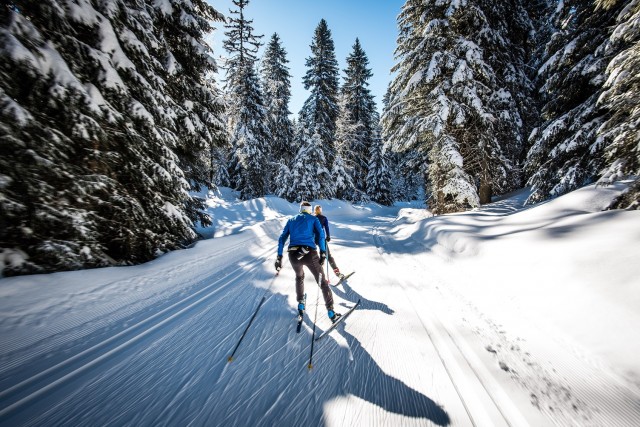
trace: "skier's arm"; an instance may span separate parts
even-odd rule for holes
[[[278,245],[278,253],[277,251],[278,256],[282,256],[283,254],[284,245],[287,240],[288,239],[290,234],[289,227],[290,222],[288,220],[279,238]]]
[[[328,218],[325,217],[324,220],[324,226],[326,234],[326,241],[330,241],[330,234]]]
[[[315,218],[314,225],[314,232],[319,238],[318,245],[320,249],[321,252],[326,252],[325,233],[322,226],[317,218]]]

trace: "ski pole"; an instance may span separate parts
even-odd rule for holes
[[[326,276],[328,282],[329,280],[329,259],[330,255],[328,243],[325,241],[327,255],[326,264],[327,274]]]
[[[232,353],[228,358],[228,362],[232,362],[234,360],[233,358],[241,343],[254,320],[258,312],[266,299],[266,295],[275,281],[279,274],[280,270],[278,270],[275,274],[274,278],[273,278],[271,283],[265,292],[250,320],[239,340],[236,345]]]
[[[311,345],[309,361],[308,366],[308,370],[311,370],[313,367],[312,361],[314,349],[315,336],[315,332],[317,320],[317,316],[319,301],[319,296],[321,288],[321,281],[323,276],[321,271],[320,271],[318,284],[318,288],[316,302],[316,306],[315,310],[313,326],[311,340]]]

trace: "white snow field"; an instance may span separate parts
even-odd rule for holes
[[[11,426],[639,426],[640,421],[640,211],[600,211],[626,184],[603,188],[587,187],[541,205],[524,208],[525,190],[473,212],[432,217],[419,206],[406,204],[388,208],[372,204],[357,206],[338,201],[320,201],[331,224],[330,248],[343,272],[356,271],[346,284],[333,288],[339,312],[362,300],[361,306],[325,338],[315,342],[312,369],[308,369],[314,318],[317,335],[330,325],[313,277],[306,275],[307,315],[301,333],[296,334],[294,276],[287,259],[279,276],[274,274],[277,239],[288,216],[297,213],[297,205],[272,197],[240,203],[228,189],[208,200],[215,225],[200,232],[207,238],[189,249],[172,252],[144,265],[0,279],[0,426]],[[227,361],[262,298],[266,298],[231,362]]]

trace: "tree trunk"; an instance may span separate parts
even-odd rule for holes
[[[480,203],[484,205],[485,204],[490,203],[492,198],[492,186],[490,182],[483,180],[480,184],[479,193]]]

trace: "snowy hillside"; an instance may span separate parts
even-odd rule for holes
[[[279,276],[273,275],[277,240],[287,217],[297,212],[297,205],[272,197],[240,202],[226,189],[207,201],[214,225],[199,231],[207,238],[189,249],[172,252],[144,265],[0,279],[0,426],[192,425],[197,426],[294,425],[357,426],[384,425],[523,426],[527,425],[640,426],[640,244],[640,211],[600,211],[625,187],[623,183],[605,188],[587,187],[546,203],[523,209],[528,192],[519,192],[472,212],[433,217],[418,205],[383,207],[374,204],[355,206],[339,201],[321,202],[332,229],[331,249],[342,272],[357,271],[346,284],[333,288],[338,310],[343,312],[361,298],[361,306],[327,337],[314,343],[313,369],[308,369],[314,318],[317,335],[330,324],[312,277],[307,276],[308,315],[301,333],[296,335],[294,276],[287,259]],[[265,300],[231,364],[227,360],[264,295]]]

